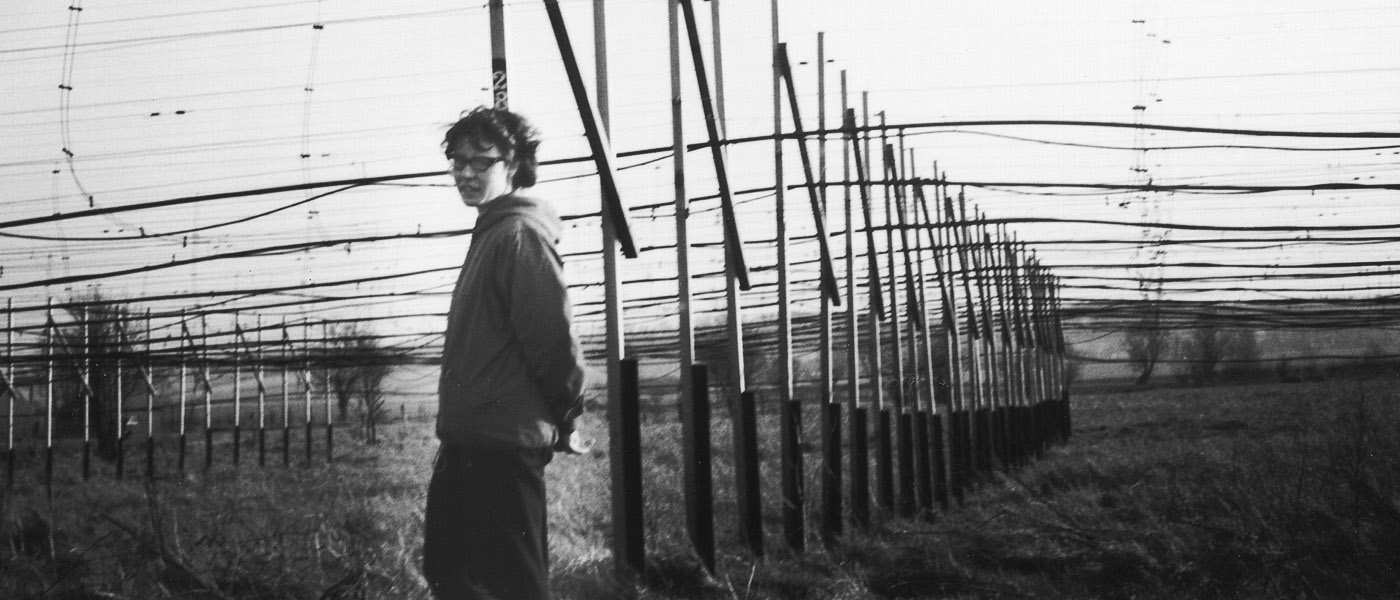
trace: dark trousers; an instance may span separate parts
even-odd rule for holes
[[[424,526],[424,575],[435,597],[441,600],[476,599],[527,600],[548,599],[548,554],[544,468],[552,458],[551,449],[523,450],[466,448],[444,444],[440,449],[429,486]]]

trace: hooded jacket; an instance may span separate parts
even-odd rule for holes
[[[549,447],[573,429],[573,421],[580,414],[584,372],[579,345],[571,330],[571,307],[563,276],[563,262],[556,248],[563,225],[553,208],[533,198],[506,195],[482,206],[463,267],[452,297],[444,343],[436,434],[443,443],[480,447],[532,449]]]

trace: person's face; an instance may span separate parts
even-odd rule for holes
[[[449,156],[449,170],[464,204],[470,207],[479,208],[498,198],[511,192],[513,188],[510,183],[514,173],[514,168],[498,149],[489,144],[484,147],[478,145],[476,140],[468,139],[461,142]]]

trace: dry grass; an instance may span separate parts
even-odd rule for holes
[[[553,585],[559,598],[1016,598],[1400,598],[1400,460],[1400,403],[1387,382],[1332,382],[1080,395],[1075,398],[1076,438],[1022,471],[985,477],[963,507],[925,521],[881,518],[869,532],[852,532],[835,548],[823,549],[811,534],[808,553],[797,556],[779,546],[775,418],[763,417],[768,557],[755,560],[742,551],[735,534],[728,430],[720,410],[714,434],[718,573],[709,577],[685,548],[677,429],[670,410],[646,415],[648,570],[624,583],[611,576],[607,457],[560,457],[549,469]],[[344,441],[334,466],[255,467],[248,457],[238,471],[227,465],[228,448],[219,449],[222,463],[206,474],[194,464],[188,477],[112,481],[107,465],[88,483],[77,481],[76,461],[66,456],[51,501],[32,462],[0,497],[0,598],[425,598],[418,568],[423,497],[435,443],[425,422],[383,431],[386,443],[371,449]],[[816,454],[807,454],[809,533],[815,532]],[[600,420],[586,425],[600,435]]]

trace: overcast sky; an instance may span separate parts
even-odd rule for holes
[[[490,57],[485,2],[262,1],[176,4],[148,1],[65,3],[0,3],[0,221],[282,185],[443,170],[440,134],[460,111],[488,101]],[[825,31],[827,125],[836,127],[841,105],[839,71],[846,70],[850,104],[859,110],[866,91],[870,110],[894,124],[987,120],[1079,120],[1218,128],[1332,132],[1400,132],[1400,4],[1382,1],[1307,2],[1117,1],[959,2],[826,0],[780,3],[781,39],[789,44],[808,130],[817,120],[816,35]],[[0,237],[0,284],[20,307],[100,290],[106,296],[133,297],[287,286],[432,270],[425,274],[308,291],[323,296],[423,292],[418,296],[259,309],[267,319],[441,313],[469,238],[363,242],[254,258],[226,259],[99,280],[44,286],[26,284],[288,244],[462,229],[475,221],[443,176],[352,189],[238,224],[224,224],[289,205],[330,189],[242,198],[0,229],[51,240]],[[1370,139],[1226,136],[1130,129],[1036,126],[966,126],[909,129],[906,140],[920,175],[931,175],[934,160],[954,180],[974,182],[1142,183],[1257,186],[1397,182],[1397,137]],[[973,187],[967,197],[990,216],[1272,226],[1400,223],[1395,191],[1295,192],[1249,195]],[[1133,246],[1044,244],[1077,239],[1184,240],[1234,234],[1024,223],[1010,229],[1060,274],[1130,276],[1143,272],[1072,268],[1095,263],[1212,262],[1248,265],[1397,260],[1396,244],[1209,243],[1167,246],[1162,254]],[[608,48],[613,146],[618,152],[670,146],[667,6],[654,0],[609,1]],[[531,117],[545,134],[544,159],[582,157],[587,147],[541,2],[507,2],[511,107]],[[746,136],[772,133],[770,3],[728,0],[720,6],[728,134]],[[671,160],[661,153],[621,159],[623,191],[641,247],[665,246],[675,237],[671,203]],[[581,323],[596,322],[598,220],[572,219],[564,242]],[[584,165],[546,168],[539,191],[572,217],[596,212],[596,183]],[[772,265],[773,196],[765,192],[739,196],[741,224],[756,266]],[[730,149],[735,190],[772,186],[772,143]],[[586,77],[593,81],[591,1],[561,2]],[[1262,290],[1397,285],[1394,276],[1238,284]],[[628,279],[674,275],[674,250],[654,250],[625,266]],[[708,153],[691,152],[686,161],[692,197],[715,193]],[[693,75],[683,53],[687,139],[705,139]],[[405,345],[429,343],[440,318],[413,318],[390,327]],[[694,203],[696,241],[718,242],[714,200]],[[1152,270],[1166,276],[1292,273],[1288,270],[1192,268]],[[670,309],[638,304],[630,328],[664,324]],[[697,273],[718,272],[721,255],[711,247],[696,249]],[[642,283],[629,288],[632,299],[672,293],[675,286]],[[811,214],[798,209],[786,219],[796,236],[811,230]],[[841,194],[833,187],[831,229],[844,228]],[[1069,289],[1066,297],[1134,297],[1098,289]],[[839,142],[828,145],[829,178],[840,179]],[[787,182],[801,177],[794,144],[787,145]],[[253,306],[295,298],[265,294],[227,304]],[[226,301],[228,297],[154,303],[158,309]],[[697,2],[709,53],[709,2]],[[814,244],[794,245],[798,260],[815,256]],[[719,290],[723,280],[709,276],[696,290]],[[805,210],[805,196],[789,191],[789,206]],[[1259,297],[1237,291],[1203,295],[1218,298]],[[755,282],[772,282],[772,271],[758,270]],[[1264,295],[1311,298],[1302,290]],[[195,234],[154,235],[218,225]],[[1347,235],[1394,236],[1394,229]],[[800,305],[812,308],[810,282]],[[772,304],[762,292],[750,304]]]

